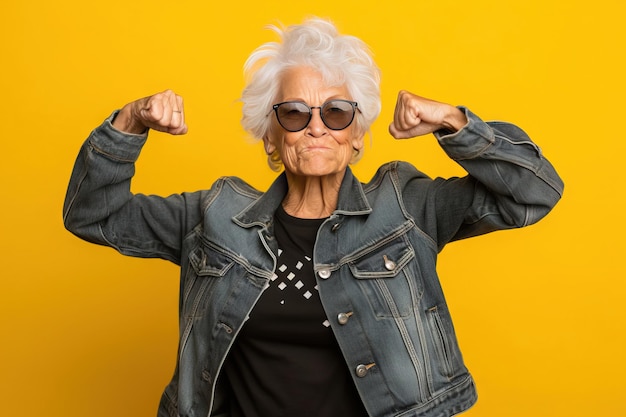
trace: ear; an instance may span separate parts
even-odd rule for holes
[[[353,138],[352,141],[352,145],[353,149],[359,151],[363,149],[364,143],[364,135],[358,135]]]
[[[271,139],[270,139],[268,135],[267,135],[263,137],[264,146],[266,154],[269,155],[273,154],[276,150],[276,147]]]

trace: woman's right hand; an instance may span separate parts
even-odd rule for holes
[[[171,90],[166,91],[134,101],[126,105],[122,108],[113,122],[113,126],[117,129],[124,132],[134,134],[143,134],[148,128],[168,133],[175,135],[179,135],[187,133],[187,126],[185,123],[183,103],[182,97],[176,94]]]

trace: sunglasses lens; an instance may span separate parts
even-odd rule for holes
[[[304,102],[285,102],[275,105],[274,108],[278,121],[282,127],[288,131],[295,132],[302,130],[309,124],[312,116],[312,110]],[[355,113],[356,103],[345,100],[332,100],[323,104],[320,110],[320,114],[323,122],[330,130],[342,130],[348,127],[352,123]]]
[[[350,102],[342,100],[333,100],[324,104],[321,110],[322,118],[327,127],[334,130],[340,130],[344,129],[350,125],[354,117],[355,111],[353,104]]]
[[[297,102],[288,102],[286,103],[282,103],[276,110],[277,117],[280,124],[288,131],[298,131],[304,129],[309,122],[311,115],[310,109],[303,103]]]

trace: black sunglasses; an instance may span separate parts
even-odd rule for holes
[[[313,109],[320,109],[320,115],[323,122],[330,130],[342,130],[348,127],[353,121],[357,107],[357,102],[339,99],[326,101],[322,106],[310,107],[305,102],[295,101],[290,101],[274,104],[272,107],[279,123],[285,130],[292,132],[300,131],[307,127],[312,117],[312,113]]]

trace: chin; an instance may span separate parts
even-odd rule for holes
[[[344,174],[345,168],[338,170],[333,169],[329,169],[305,170],[301,171],[303,176],[310,177],[323,177],[336,175],[340,174]]]

